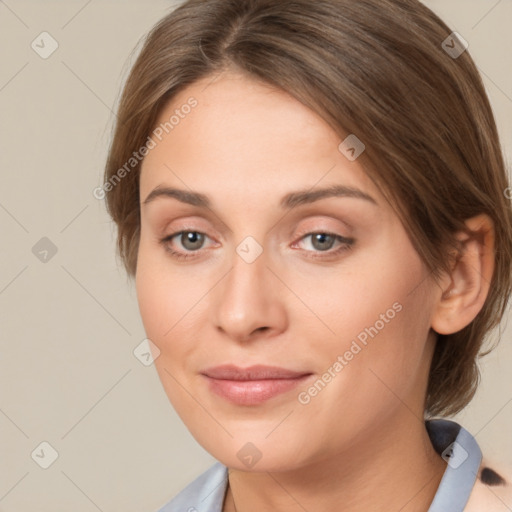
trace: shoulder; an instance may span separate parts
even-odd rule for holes
[[[510,512],[512,509],[512,469],[487,459],[484,457],[480,466],[477,479],[474,486],[464,512]]]
[[[168,503],[158,510],[158,512],[197,512],[198,510],[206,512],[221,512],[228,481],[228,472],[227,467],[218,462],[200,475],[188,485]]]

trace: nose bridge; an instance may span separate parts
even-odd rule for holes
[[[283,312],[279,296],[275,291],[277,283],[272,282],[275,278],[267,266],[270,262],[267,253],[259,243],[252,237],[246,237],[235,249],[232,260],[232,266],[222,283],[215,298],[214,312],[214,320],[217,326],[234,338],[245,339],[255,330],[264,327],[277,327]]]
[[[244,304],[253,304],[265,302],[266,288],[266,284],[269,278],[265,274],[269,272],[267,267],[268,261],[267,255],[262,246],[251,237],[246,237],[236,248],[232,260],[232,267],[225,284],[223,293],[225,301],[233,311],[238,308],[244,310]]]

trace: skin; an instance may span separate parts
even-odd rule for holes
[[[466,252],[454,263],[452,272],[436,284],[412,245],[395,212],[363,170],[361,159],[350,161],[337,149],[342,139],[319,116],[287,94],[232,71],[191,84],[162,109],[158,123],[164,122],[193,95],[199,103],[144,159],[140,179],[141,231],[136,278],[137,297],[146,334],[161,351],[154,363],[169,400],[196,440],[210,453],[229,468],[229,486],[223,510],[240,512],[325,511],[342,502],[344,511],[427,511],[446,467],[445,461],[433,451],[422,418],[430,362],[438,333],[456,332],[473,320],[484,303],[493,269],[493,235],[491,219],[482,215],[467,221],[475,236],[457,235],[466,245]],[[244,367],[259,363],[312,372],[307,384],[256,406],[237,406],[212,393],[200,372],[206,368],[227,363]],[[403,307],[306,406],[296,396],[317,381],[365,328],[371,326],[396,302]],[[355,187],[375,198],[376,204],[355,197],[331,197],[283,211],[278,202],[291,191],[321,188],[335,183]],[[205,193],[213,203],[208,210],[163,197],[143,205],[150,192],[160,185]],[[166,245],[193,258],[180,262],[166,251],[160,239],[187,230],[206,234],[203,243],[190,244],[179,234]],[[249,264],[235,250],[248,235],[255,239],[263,252]],[[351,248],[333,255],[342,244],[335,239],[316,245],[311,234],[324,232],[355,239]],[[250,469],[236,455],[247,442],[253,442],[263,457]]]

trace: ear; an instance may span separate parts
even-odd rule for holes
[[[495,264],[494,258],[495,236],[493,220],[486,214],[481,214],[464,222],[471,233],[459,232],[454,235],[462,244],[460,253],[455,257],[450,274],[446,275],[442,281],[434,305],[431,322],[432,329],[440,334],[452,334],[462,329],[473,321],[483,306],[488,294]]]

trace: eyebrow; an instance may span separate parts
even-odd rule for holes
[[[315,190],[307,189],[289,193],[282,198],[279,204],[282,209],[290,209],[304,204],[308,204],[325,198],[334,197],[346,197],[362,199],[374,204],[379,205],[373,197],[357,188],[341,185],[334,185],[329,187]],[[144,206],[159,198],[173,198],[181,202],[206,209],[211,209],[211,202],[207,196],[201,193],[168,187],[161,187],[159,186],[150,193],[143,202]]]

